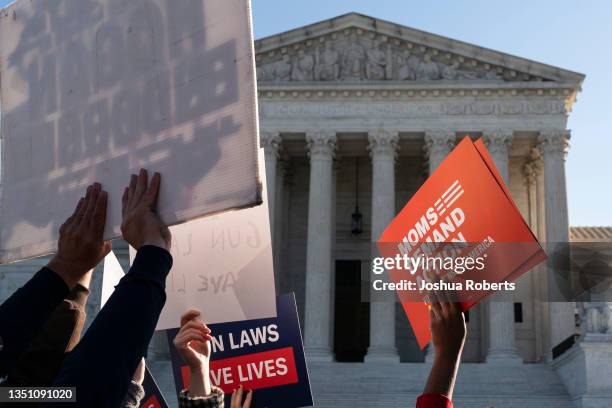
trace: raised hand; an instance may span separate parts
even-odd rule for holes
[[[237,389],[233,392],[231,400],[231,408],[250,408],[251,406],[253,395],[253,391],[249,389],[243,401],[244,390],[242,385]]]
[[[450,296],[445,291],[435,291],[430,293],[431,302],[430,307],[430,315],[432,338],[434,349],[434,362],[424,390],[424,394],[440,394],[452,399],[457,372],[466,336],[466,328],[465,319],[460,304],[450,300]]]
[[[104,258],[110,251],[112,247],[110,241],[103,241],[103,235],[106,221],[107,199],[107,192],[102,189],[100,183],[94,183],[88,187],[85,197],[80,199],[73,213],[60,228],[59,232],[58,251],[47,266],[61,277],[65,282],[71,288]]]
[[[201,312],[191,309],[181,316],[181,327],[173,342],[177,350],[183,359],[192,370],[199,370],[208,364],[211,351],[210,345],[211,335],[211,330],[199,319]]]
[[[125,188],[122,200],[122,210],[123,220],[121,225],[121,229],[124,239],[133,247],[138,250],[142,245],[154,245],[169,250],[171,243],[171,234],[169,230],[157,214],[157,200],[161,181],[161,177],[159,173],[155,173],[152,178],[149,186],[148,183],[148,175],[146,169],[141,169],[138,176],[132,174],[129,186]]]
[[[443,291],[436,291],[433,295],[431,305],[430,316],[432,336],[432,340],[435,351],[435,355],[441,358],[448,358],[457,359],[462,351],[466,336],[466,328],[465,319],[460,304],[449,300],[449,295]]]
[[[209,361],[211,352],[210,340],[212,340],[211,334],[211,330],[204,324],[200,318],[201,313],[196,310],[188,310],[181,318],[181,327],[173,342],[178,352],[189,367],[190,371],[190,384],[189,391],[192,396],[197,397],[202,397],[210,395],[212,390],[210,379]]]

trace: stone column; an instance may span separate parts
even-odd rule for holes
[[[332,332],[331,328],[332,284],[332,238],[333,232],[331,208],[332,204],[332,182],[333,160],[336,143],[336,135],[332,132],[307,133],[306,140],[308,146],[311,166],[310,176],[306,271],[305,328],[304,338],[306,355],[309,360],[328,361],[333,361],[331,343]]]
[[[430,176],[451,151],[456,141],[456,135],[454,131],[446,130],[431,130],[425,132],[425,142],[424,149],[427,155],[429,166],[429,174]],[[427,347],[425,357],[425,362],[433,362],[434,358],[434,350],[431,342]]]
[[[532,149],[528,160],[523,167],[523,175],[527,192],[528,224],[538,240],[544,241],[544,235],[541,228],[542,222],[541,217],[542,200],[540,197],[540,185],[542,169],[542,164],[537,149]],[[545,360],[548,348],[547,343],[547,339],[548,325],[543,316],[549,312],[546,307],[545,294],[543,291],[545,287],[546,269],[542,263],[532,270],[531,275],[534,297],[533,301],[534,305],[534,326],[536,357],[537,361]]]
[[[372,160],[372,199],[371,222],[371,240],[374,244],[395,215],[395,161],[399,138],[397,132],[376,131],[368,135],[369,143],[368,147]],[[395,343],[395,303],[386,301],[371,301],[370,306],[370,343],[365,358],[365,362],[399,362],[399,357]]]
[[[433,172],[451,151],[456,141],[456,136],[454,131],[438,130],[434,130],[425,132],[425,150],[427,154],[429,165],[429,174],[431,175]]]
[[[277,167],[277,163],[281,146],[281,138],[278,132],[261,131],[260,134],[260,145],[264,150],[267,192],[270,225],[270,229],[272,237],[272,242],[274,242],[274,226],[276,195]]]
[[[511,292],[500,291],[491,295],[488,300],[488,308],[489,312],[488,321],[489,346],[486,358],[486,362],[503,363],[519,363],[523,361],[518,354],[516,346],[514,314],[513,296]],[[505,182],[509,187],[509,173],[508,166],[509,148],[512,141],[512,131],[499,129],[485,132],[484,137],[485,142],[494,162]]]
[[[540,132],[539,139],[539,148],[544,162],[545,204],[545,223],[547,248],[550,254],[556,244],[569,243],[568,211],[565,174],[565,163],[568,147],[569,132],[558,130],[545,130]],[[548,291],[550,302],[549,306],[550,322],[550,350],[575,332],[574,302],[551,302],[562,298],[563,288],[559,283],[557,278],[548,279],[549,284]],[[552,358],[552,354],[548,357]]]

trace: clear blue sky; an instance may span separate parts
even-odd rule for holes
[[[610,43],[612,39],[612,2],[603,0],[578,2],[574,0],[521,1],[515,2],[487,0],[437,0],[429,1],[397,0],[253,0],[255,38],[259,38],[353,11],[486,47],[583,73],[587,76],[567,126],[572,130],[571,148],[567,162],[567,174],[570,220],[570,225],[612,225],[610,206],[612,199],[612,186],[609,180],[612,170],[612,55]],[[0,0],[0,7],[12,2],[8,0]]]

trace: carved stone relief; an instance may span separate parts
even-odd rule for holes
[[[498,80],[512,81],[543,80],[526,74],[510,71],[456,55],[431,49],[373,33],[367,33],[361,30],[346,30],[345,32],[309,40],[296,44],[290,49],[285,48],[259,55],[257,68],[258,80],[275,82],[296,81],[359,81],[370,80],[374,81],[393,80],[407,81]]]

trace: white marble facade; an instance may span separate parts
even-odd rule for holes
[[[483,137],[521,212],[542,242],[565,242],[569,241],[565,165],[570,133],[566,123],[584,78],[581,74],[489,50],[357,14],[349,14],[256,41],[261,140],[266,153],[274,236],[275,261],[279,291],[296,291],[303,323],[306,349],[311,361],[335,361],[334,321],[340,318],[334,311],[337,260],[359,260],[367,272],[370,256],[369,245],[458,141],[466,135]],[[577,332],[575,303],[543,303],[544,296],[559,289],[550,286],[544,270],[539,268],[520,278],[514,295],[497,295],[503,302],[485,302],[471,311],[465,361],[504,365],[552,362],[552,348]],[[424,361],[402,313],[394,305],[373,302],[369,306],[369,340],[364,362]],[[357,236],[350,233],[351,214],[357,200],[363,216],[363,233]],[[586,394],[568,388],[576,406],[598,406]],[[522,321],[515,322],[515,302],[522,308]],[[575,135],[576,143],[587,135]],[[579,370],[573,375],[587,376]]]
[[[255,41],[261,142],[265,152],[270,214],[273,236],[277,291],[296,291],[307,356],[315,364],[334,361],[336,310],[336,261],[356,260],[367,274],[371,243],[462,136],[483,137],[521,212],[541,241],[560,242],[569,240],[565,171],[564,166],[570,134],[566,123],[585,76],[580,74],[353,13]],[[543,270],[538,268],[519,279],[517,291],[502,302],[485,302],[470,311],[469,332],[464,361],[514,367],[527,363],[549,364],[552,360],[552,348],[579,330],[575,325],[577,308],[573,303],[547,303],[540,300],[551,290]],[[419,350],[404,315],[395,304],[373,303],[367,306],[369,318],[365,363],[423,362],[426,354]],[[566,386],[576,407],[597,407],[612,401],[612,386],[588,387],[588,357],[593,349],[612,362],[610,335],[591,336],[587,347],[564,355],[564,362],[556,362],[562,380],[568,375],[584,379],[584,387]],[[27,276],[13,267],[0,270],[0,294],[3,300]],[[352,235],[350,224],[356,201],[363,216],[363,233]],[[155,357],[166,358],[161,340],[154,342]],[[514,302],[522,304],[522,321],[515,322]],[[574,143],[587,135],[574,135]]]

